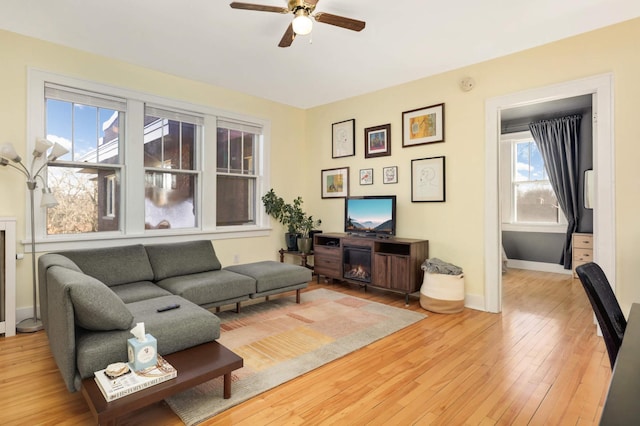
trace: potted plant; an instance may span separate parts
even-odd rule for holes
[[[312,239],[310,235],[311,231],[317,227],[321,225],[321,220],[314,220],[312,216],[308,216],[302,212],[302,216],[298,222],[297,228],[299,235],[297,240],[298,250],[303,253],[310,253],[312,246]]]
[[[283,198],[276,195],[272,188],[262,198],[266,213],[280,222],[284,226],[288,228],[285,234],[285,238],[287,245],[287,250],[295,252],[298,248],[297,241],[298,237],[309,239],[309,234],[313,227],[320,224],[320,220],[314,220],[303,211],[301,207],[303,202],[301,197],[294,198],[293,203],[286,203]],[[310,252],[310,248],[305,251],[299,250],[306,253]],[[306,242],[302,244],[306,249]]]

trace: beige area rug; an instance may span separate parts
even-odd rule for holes
[[[165,401],[187,426],[197,424],[231,407],[378,340],[426,317],[420,313],[397,308],[324,289],[318,289],[301,294],[301,304],[295,304],[295,297],[285,297],[243,307],[241,313],[223,312],[218,314],[222,321],[220,343],[244,358],[244,367],[234,372],[232,379],[232,397],[225,400],[222,396],[222,378],[216,379],[174,396]]]

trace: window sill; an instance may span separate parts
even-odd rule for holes
[[[133,235],[124,235],[117,233],[112,233],[100,235],[92,235],[91,238],[69,235],[41,240],[36,242],[36,252],[41,253],[66,250],[100,248],[139,244],[154,244],[201,240],[224,240],[228,239],[262,237],[269,235],[271,228],[253,226],[241,229],[237,227],[212,231],[196,230],[189,231],[183,230],[155,230],[147,231],[143,234]],[[31,240],[21,240],[24,253],[31,253]]]
[[[547,233],[567,233],[567,225],[551,225],[529,224],[524,224],[502,223],[501,231],[524,232]]]

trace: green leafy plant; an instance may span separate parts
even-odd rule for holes
[[[314,220],[312,216],[303,215],[303,216],[298,222],[298,226],[297,231],[301,234],[302,238],[309,238],[310,231],[320,226],[321,224],[321,220]]]
[[[311,216],[306,214],[302,209],[303,202],[301,197],[294,198],[293,203],[286,203],[283,198],[276,195],[273,189],[270,189],[262,198],[266,213],[280,222],[283,226],[287,227],[289,233],[298,233],[305,238],[309,237],[310,231],[321,224],[321,220],[314,220]]]

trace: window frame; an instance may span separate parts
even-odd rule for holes
[[[502,230],[506,231],[529,232],[560,233],[566,233],[568,223],[564,214],[560,208],[558,208],[560,215],[558,224],[551,223],[519,222],[515,221],[516,213],[515,186],[523,181],[514,181],[517,163],[516,154],[516,147],[518,143],[533,141],[531,131],[525,131],[502,134],[501,138],[500,154],[502,158],[500,174],[501,198]]]
[[[46,251],[70,249],[81,247],[103,247],[107,239],[112,245],[146,243],[151,238],[156,242],[183,241],[197,239],[224,239],[266,236],[270,230],[268,217],[264,214],[259,197],[269,187],[270,177],[269,160],[271,124],[269,120],[240,114],[209,106],[196,104],[105,84],[29,68],[27,91],[27,135],[26,152],[33,151],[36,138],[45,136],[45,82],[126,99],[127,107],[124,133],[126,138],[122,143],[125,163],[121,171],[121,230],[86,234],[46,235],[46,209],[35,208],[35,239],[38,244],[38,250]],[[144,208],[144,154],[135,140],[143,137],[145,105],[161,106],[165,109],[178,111],[203,116],[201,144],[196,149],[196,161],[200,161],[201,178],[196,189],[197,205],[196,224],[194,228],[180,229],[144,230]],[[254,225],[216,226],[216,126],[219,119],[250,123],[262,128],[262,143],[255,149],[259,164],[257,164],[256,221]],[[31,232],[30,227],[25,226],[24,250],[30,253]],[[29,223],[29,197],[26,193],[25,223]],[[35,206],[40,204],[40,191],[35,191]]]
[[[115,172],[114,174],[105,176],[105,192],[106,190],[105,199],[105,211],[102,217],[109,218],[114,218],[115,216],[116,197],[115,193],[116,193],[115,189],[116,183],[115,183],[117,178]]]
[[[257,223],[261,202],[257,195],[265,191],[259,192],[260,165],[259,158],[257,164],[255,158],[259,149],[262,144],[263,137],[262,130],[254,126],[238,122],[232,122],[229,120],[222,119],[218,121],[216,129],[216,137],[221,129],[227,130],[227,148],[225,152],[228,154],[226,167],[220,168],[218,164],[218,158],[216,154],[216,178],[223,177],[228,177],[250,181],[255,181],[255,184],[250,192],[253,192],[253,204],[255,211],[253,212],[253,222]],[[231,159],[231,155],[230,135],[232,131],[238,131],[242,133],[242,137],[240,161],[240,170],[232,169]],[[245,160],[245,135],[251,135],[256,138],[252,142],[252,168],[245,169],[244,158]],[[232,226],[249,226],[251,222],[243,224],[235,225],[220,225],[225,227]],[[217,142],[216,149],[220,145]],[[216,211],[216,223],[217,221],[217,209]]]

